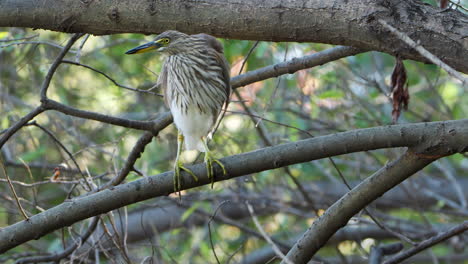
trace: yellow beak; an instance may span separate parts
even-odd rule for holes
[[[139,46],[129,50],[124,54],[134,54],[143,53],[160,48],[162,45],[153,41]]]

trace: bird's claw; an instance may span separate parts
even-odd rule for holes
[[[223,175],[226,175],[227,173],[224,165],[218,160],[212,157],[210,153],[208,151],[205,155],[205,163],[206,165],[208,178],[211,182],[211,188],[213,188],[214,184],[214,178],[213,163],[214,163],[218,164],[221,168],[223,172]]]
[[[174,192],[176,193],[178,192],[179,193],[179,197],[181,196],[180,192],[182,188],[181,185],[181,180],[180,171],[182,170],[186,172],[193,177],[194,180],[198,182],[198,178],[192,171],[185,167],[183,165],[181,162],[176,162],[174,166]]]

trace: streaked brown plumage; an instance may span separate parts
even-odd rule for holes
[[[181,189],[180,176],[180,169],[187,171],[196,179],[198,178],[178,161],[184,139],[186,149],[196,149],[205,153],[205,161],[207,165],[208,175],[213,183],[213,162],[219,164],[224,170],[224,166],[218,161],[211,157],[207,144],[206,139],[219,122],[223,106],[227,106],[231,92],[229,72],[229,65],[224,57],[222,44],[212,36],[205,34],[188,35],[177,31],[170,30],[162,33],[152,42],[140,46],[128,51],[127,54],[140,53],[155,49],[167,56],[164,62],[158,81],[164,92],[166,104],[170,109],[179,132],[177,158],[176,157],[174,187],[176,191]]]

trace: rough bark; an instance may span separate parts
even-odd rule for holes
[[[64,32],[83,32],[99,35],[132,32],[148,34],[158,33],[168,29],[175,29],[189,33],[203,32],[225,38],[272,41],[316,42],[352,46],[364,49],[381,51],[391,54],[399,54],[404,58],[426,62],[428,61],[386,30],[376,20],[383,19],[408,35],[445,62],[459,71],[468,73],[468,42],[466,38],[468,31],[467,16],[460,12],[452,10],[443,10],[418,1],[374,0],[359,0],[355,1],[337,0],[273,0],[269,1],[257,0],[214,0],[192,1],[175,0],[171,1],[159,0],[103,0],[99,1],[87,0],[78,1],[72,0],[57,1],[53,0],[2,0],[0,4],[0,26],[28,27],[46,29]]]

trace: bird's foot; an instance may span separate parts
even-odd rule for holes
[[[174,165],[174,192],[177,193],[178,191],[179,195],[180,198],[181,194],[180,195],[181,188],[181,180],[180,171],[182,170],[186,172],[192,176],[194,180],[198,182],[198,178],[192,171],[187,168],[183,166],[182,162],[178,161],[176,161]]]
[[[205,163],[206,165],[208,178],[210,179],[211,183],[211,188],[213,188],[214,182],[214,178],[213,163],[214,163],[218,164],[221,168],[223,172],[223,175],[226,175],[227,173],[224,165],[217,159],[213,158],[211,152],[206,152],[205,155]]]

